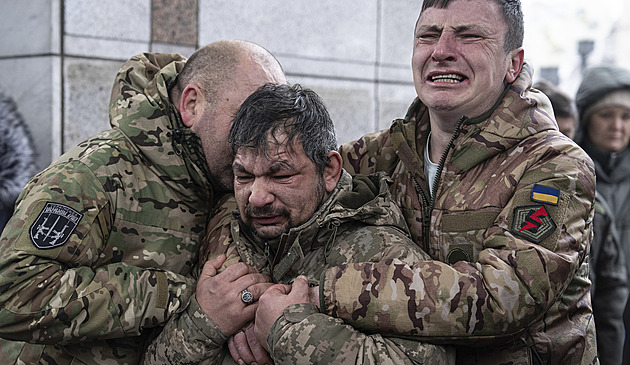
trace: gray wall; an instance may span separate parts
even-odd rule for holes
[[[407,0],[328,0],[306,1],[282,0],[30,0],[26,1],[0,0],[0,91],[14,98],[20,111],[30,126],[39,150],[39,167],[43,168],[70,147],[108,127],[107,106],[113,79],[122,62],[135,54],[143,52],[176,52],[188,56],[198,47],[219,39],[243,39],[255,42],[270,50],[281,62],[291,83],[299,83],[316,91],[323,97],[336,124],[340,143],[354,139],[366,133],[388,127],[392,119],[403,116],[414,95],[410,65],[414,25],[422,2]]]

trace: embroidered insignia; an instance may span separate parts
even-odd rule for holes
[[[531,199],[536,202],[552,204],[553,205],[557,205],[559,200],[560,192],[559,190],[552,188],[535,184],[532,190],[532,194]]]
[[[536,243],[538,243],[555,231],[556,227],[555,223],[543,205],[536,205],[534,206],[528,206],[516,207],[514,210],[514,214],[512,228],[513,233]]]
[[[32,241],[35,246],[40,249],[49,249],[63,245],[74,231],[83,215],[70,207],[57,203],[47,202],[35,222],[31,225],[29,233]]]

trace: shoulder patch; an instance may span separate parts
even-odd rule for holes
[[[84,215],[65,205],[57,203],[47,202],[37,218],[31,226],[29,231],[31,240],[36,247],[40,249],[48,249],[57,247],[63,245],[74,231],[83,216]]]
[[[535,205],[531,206],[522,206],[514,208],[512,231],[514,234],[520,236],[536,243],[540,243],[545,238],[554,232],[557,228],[555,223],[545,207],[542,205]]]
[[[532,187],[532,194],[531,198],[534,202],[545,203],[554,205],[558,205],[560,194],[560,190],[536,184]]]

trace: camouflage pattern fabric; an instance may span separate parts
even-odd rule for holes
[[[288,284],[299,275],[306,275],[312,283],[317,283],[326,268],[354,261],[378,262],[384,260],[402,259],[412,263],[429,257],[409,240],[407,228],[400,210],[390,199],[388,180],[384,175],[352,178],[344,172],[335,190],[308,222],[291,230],[275,241],[263,241],[253,235],[246,226],[241,225],[233,198],[222,200],[223,205],[212,215],[206,241],[199,256],[209,259],[226,253],[227,259],[220,271],[234,263],[242,261],[271,276],[274,282]],[[454,352],[451,347],[422,343],[414,339],[390,338],[377,334],[361,333],[339,319],[319,313],[312,304],[288,306],[273,327],[267,340],[275,364],[425,364],[454,364]],[[203,363],[207,364],[234,363],[225,344],[226,336],[207,327],[208,321],[191,307],[180,314],[179,324],[172,326],[168,325],[148,350],[146,364],[178,363],[183,364]],[[201,338],[207,336],[205,345]]]
[[[418,263],[368,263],[344,265],[327,270],[322,276],[323,312],[342,319],[361,331],[412,336],[420,340],[457,345],[457,364],[527,364],[541,362],[547,364],[597,364],[594,326],[589,291],[587,255],[592,235],[593,204],[595,196],[595,180],[593,162],[577,145],[557,131],[548,99],[531,88],[532,69],[526,63],[517,80],[507,88],[492,110],[476,119],[462,118],[440,163],[434,197],[430,197],[428,184],[423,171],[423,153],[430,127],[427,107],[418,99],[412,104],[405,119],[395,121],[389,130],[367,135],[340,148],[345,167],[351,174],[384,171],[393,177],[392,196],[401,206],[414,241],[428,252],[434,260]],[[548,202],[536,196],[540,190],[547,191]]]
[[[155,327],[161,325],[187,305],[195,287],[192,269],[197,257],[199,244],[204,234],[212,195],[200,143],[194,134],[182,126],[178,113],[168,99],[167,85],[183,67],[185,58],[174,54],[141,54],[132,58],[122,66],[116,78],[110,104],[110,120],[112,128],[78,145],[32,179],[20,196],[16,211],[0,238],[0,329],[2,362],[66,364],[96,363],[103,364],[136,364]]]

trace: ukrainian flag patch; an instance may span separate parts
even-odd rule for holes
[[[536,202],[547,203],[547,204],[558,205],[560,193],[561,192],[557,189],[552,188],[536,184],[535,184],[532,190],[532,194],[531,199]]]

